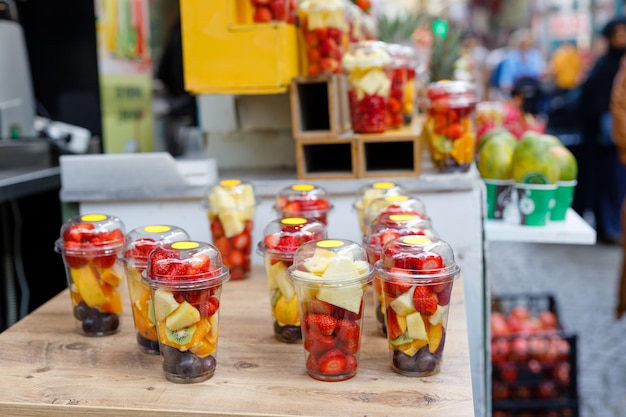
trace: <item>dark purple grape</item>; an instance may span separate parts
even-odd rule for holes
[[[176,365],[174,374],[179,377],[191,379],[201,376],[205,373],[203,369],[204,368],[203,363],[197,356],[189,352],[186,353]]]
[[[120,321],[119,320],[119,316],[115,314],[110,313],[100,314],[100,329],[99,333],[109,333],[114,331],[118,329]]]
[[[153,341],[142,336],[141,334],[137,333],[136,336],[137,343],[143,348],[142,350],[146,353],[159,353],[159,345],[157,341]]]
[[[82,321],[82,327],[83,331],[87,334],[97,334],[97,318],[94,316],[86,316]]]
[[[274,325],[274,331],[277,339],[283,342],[290,343],[294,343],[299,341],[302,339],[302,335],[300,326],[291,326],[293,325],[280,326],[275,320]]]
[[[80,302],[79,304],[74,307],[74,314],[75,318],[81,321],[82,321],[91,314],[91,308],[87,306],[88,305],[84,302]]]
[[[416,372],[423,372],[425,373],[434,371],[437,365],[438,359],[429,351],[427,345],[418,351],[414,356],[418,359],[416,359]]]
[[[210,355],[206,357],[201,359],[202,364],[203,368],[203,374],[213,374],[215,370],[216,366],[216,360],[214,356]]]
[[[175,364],[179,362],[182,358],[184,352],[181,352],[177,349],[167,345],[163,344],[160,347],[160,352],[165,362],[167,362]]]

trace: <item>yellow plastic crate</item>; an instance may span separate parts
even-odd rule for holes
[[[258,24],[251,21],[253,13],[249,0],[180,0],[183,47],[183,57],[185,84],[187,90],[199,94],[266,94],[281,93],[288,90],[291,79],[299,75],[299,69],[296,26],[285,23],[268,23]]]

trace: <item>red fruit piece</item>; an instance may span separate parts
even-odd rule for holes
[[[209,317],[213,316],[218,309],[220,304],[218,299],[215,297],[209,297],[206,301],[206,302],[201,304],[199,309],[201,317]]]
[[[272,14],[269,8],[264,6],[260,6],[256,8],[253,18],[253,21],[258,23],[262,23],[269,22],[272,20]]]
[[[334,317],[338,320],[349,320],[354,321],[360,319],[362,315],[363,307],[363,302],[362,300],[358,314],[340,307],[336,307],[333,313],[333,317]]]
[[[360,328],[357,322],[348,320],[338,320],[336,328],[336,334],[339,341],[339,349],[346,354],[354,354],[358,351],[360,342]]]
[[[325,39],[321,41],[319,48],[320,53],[322,57],[329,57],[334,51],[338,49],[337,43],[332,39]],[[320,36],[319,37],[320,39],[324,39]]]
[[[348,373],[356,372],[358,363],[357,364],[357,359],[355,355],[349,354],[351,355],[346,355],[346,363],[345,372]]]
[[[255,6],[266,6],[270,4],[270,0],[252,0],[252,4]]]
[[[320,65],[321,69],[323,72],[328,74],[337,72],[337,69],[341,67],[339,67],[339,63],[336,59],[332,58],[322,58],[320,61]]]
[[[65,260],[71,268],[79,268],[87,264],[88,259],[76,252],[76,255],[70,254],[74,251],[79,251],[83,248],[83,245],[77,242],[73,241],[64,241],[65,255]]]
[[[438,292],[436,287],[435,286],[434,290],[437,296],[438,302],[439,305],[444,306],[449,304],[451,295],[452,285],[451,283],[450,283],[446,285],[444,289]]]
[[[435,313],[437,309],[438,301],[437,296],[429,286],[417,286],[413,294],[413,304],[416,310],[422,314],[429,316]]]
[[[223,236],[224,236],[224,230],[222,225],[218,218],[217,217],[211,222],[210,226],[212,237],[214,241]]]
[[[319,43],[319,39],[318,35],[315,32],[311,31],[310,32],[306,32],[304,36],[306,44],[310,46],[311,47],[316,47]]]
[[[240,280],[245,278],[245,272],[243,268],[244,267],[233,267],[235,268],[230,268],[230,274],[231,280]]]
[[[112,255],[108,255],[96,256],[94,259],[94,264],[100,268],[103,269],[107,269],[113,267],[117,259],[117,255],[115,254],[110,254]]]
[[[307,305],[307,312],[310,314],[322,314],[331,316],[333,315],[334,307],[333,305],[323,301],[316,299],[312,299],[314,300],[309,301]]]
[[[319,355],[329,350],[334,348],[337,340],[334,336],[325,336],[314,330],[309,330],[305,335],[303,344],[305,349],[314,355]]]
[[[434,270],[443,268],[443,261],[440,255],[436,253],[432,252],[424,252],[419,254],[417,260],[416,265],[416,269],[420,271]]]
[[[237,235],[232,238],[232,243],[235,248],[240,250],[244,252],[248,252],[250,247],[251,242],[251,238],[249,233],[245,231]]]
[[[284,21],[286,17],[287,11],[285,0],[273,0],[270,4],[270,10],[273,16],[274,20],[280,21]]]
[[[150,260],[150,275],[154,278],[158,277],[160,279],[167,275],[171,264],[173,260],[168,252],[162,249],[157,247],[151,255]]]
[[[325,314],[308,314],[305,319],[305,324],[308,329],[312,329],[317,331],[323,335],[331,335],[335,329],[337,324],[337,320],[333,317],[329,315]]]
[[[386,316],[387,332],[391,341],[399,337],[403,333],[401,329],[397,320],[397,316],[395,312],[391,306],[387,306],[386,311]]]
[[[229,254],[228,258],[228,262],[227,263],[229,267],[239,267],[244,265],[245,261],[245,257],[243,253],[238,250],[234,250]]]
[[[89,223],[78,223],[69,227],[64,233],[63,238],[65,242],[70,241],[77,242],[81,242],[86,239],[92,233],[95,228],[93,224]]]
[[[329,30],[328,27],[322,27],[324,28],[319,28],[315,29],[315,32],[317,36],[320,41],[326,40],[328,38],[328,34]]]
[[[315,371],[315,372],[319,371],[319,365],[318,358],[315,354],[309,353],[306,363],[306,368],[311,371]]]
[[[280,242],[280,235],[278,234],[270,234],[265,236],[264,240],[264,244],[267,249],[277,250],[275,249],[277,249]]]
[[[309,61],[310,64],[314,63],[319,61],[321,57],[320,54],[319,50],[311,48],[309,48],[307,52],[307,54]]]
[[[332,27],[328,29],[328,36],[329,38],[334,40],[338,45],[342,43],[343,38],[341,29],[336,28]]]
[[[230,241],[224,236],[223,236],[215,240],[214,241],[214,245],[218,250],[221,253],[222,257],[227,257],[230,252],[232,248]]]
[[[310,63],[308,70],[308,74],[312,76],[319,75],[319,74],[321,70],[320,65],[316,63],[312,63],[311,65]]]
[[[338,375],[345,372],[347,363],[346,355],[337,349],[332,349],[322,355],[319,359],[319,369],[320,373],[327,375]]]
[[[412,285],[410,282],[402,280],[398,278],[391,276],[388,280],[384,282],[384,289],[386,293],[391,297],[395,298],[402,294],[406,292],[410,289]],[[398,271],[394,268],[390,269],[390,273],[397,273]]]
[[[281,236],[277,249],[281,252],[291,253],[296,251],[300,245],[299,239],[295,236],[291,236],[287,235],[288,236]]]

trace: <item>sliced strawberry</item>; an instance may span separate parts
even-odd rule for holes
[[[65,242],[71,241],[76,242],[81,242],[85,239],[92,233],[95,228],[93,224],[89,223],[78,223],[69,227],[64,233],[63,238]]]
[[[348,373],[356,372],[358,363],[356,356],[352,354],[348,355],[346,355],[346,363],[345,372]]]
[[[219,299],[215,297],[209,297],[205,302],[201,304],[199,309],[201,317],[209,317],[213,316],[218,309],[220,304]]]
[[[322,58],[320,61],[320,66],[322,71],[326,73],[334,73],[339,66],[339,62],[336,59],[327,57],[328,58]]]
[[[309,352],[314,355],[319,355],[335,347],[337,340],[335,336],[329,336],[320,334],[317,330],[308,330],[304,335],[304,348]]]
[[[138,252],[141,256],[147,258],[150,253],[154,248],[156,246],[156,242],[153,239],[149,238],[142,238],[135,241],[134,246],[134,247]]]
[[[231,280],[240,280],[245,278],[245,272],[243,267],[233,267],[235,268],[230,268],[230,274]]]
[[[438,300],[438,304],[444,306],[449,304],[450,300],[452,287],[452,283],[445,284],[445,287],[442,289],[438,288],[438,286],[434,286],[434,290],[437,295]]]
[[[337,321],[336,334],[339,341],[339,349],[346,354],[354,354],[358,351],[360,342],[360,327],[356,321],[342,320]]]
[[[264,244],[267,249],[275,250],[277,249],[280,242],[280,235],[278,234],[269,234],[265,236],[264,240]]]
[[[227,257],[230,252],[232,248],[230,241],[224,236],[223,236],[215,240],[214,241],[214,245],[218,250],[222,256],[223,257]]]
[[[301,243],[297,236],[290,235],[282,236],[276,249],[281,252],[289,253],[294,252],[298,249]]]
[[[318,358],[315,354],[309,353],[306,363],[306,368],[311,371],[318,372],[319,370],[319,365]]]
[[[416,310],[421,313],[428,316],[434,314],[437,309],[438,301],[437,295],[433,291],[431,287],[427,286],[417,286],[414,291],[413,296],[413,304]]]
[[[228,262],[227,263],[229,267],[242,267],[245,263],[245,257],[243,253],[238,250],[234,250],[229,254],[228,258]]]
[[[223,236],[224,236],[224,230],[222,225],[221,222],[217,216],[211,223],[210,226],[212,237],[214,241]]]
[[[322,355],[319,359],[319,370],[322,374],[329,375],[338,375],[345,372],[347,363],[346,355],[337,349],[332,349]]]
[[[315,32],[320,41],[327,39],[328,35],[328,27],[321,27],[315,29]]]
[[[337,320],[350,320],[354,321],[360,319],[362,315],[363,307],[363,300],[361,303],[358,314],[340,307],[335,307],[333,315]]]
[[[287,6],[284,0],[273,0],[270,4],[270,9],[274,18],[274,20],[280,21],[284,21],[286,17],[287,10],[286,6]]]
[[[319,38],[316,33],[312,31],[309,31],[305,33],[304,37],[306,44],[310,47],[316,47],[319,43]]]
[[[307,329],[312,329],[317,330],[320,334],[325,335],[331,335],[334,331],[337,324],[337,320],[332,316],[324,314],[308,314],[305,319],[305,325]]]
[[[87,264],[88,260],[85,256],[82,256],[76,252],[81,250],[83,246],[81,243],[73,241],[64,241],[65,255],[65,260],[71,268],[79,268]],[[73,251],[76,254],[72,254]]]
[[[108,269],[112,267],[115,263],[117,259],[117,255],[115,254],[110,254],[112,255],[108,255],[96,256],[94,259],[94,264],[97,266],[102,269]]]
[[[307,307],[307,312],[311,314],[323,314],[327,315],[332,316],[335,308],[332,304],[317,299],[313,299],[308,302]]]
[[[425,252],[418,254],[416,269],[422,271],[434,270],[443,268],[443,261],[442,257],[438,254],[433,252]]]
[[[243,232],[237,235],[232,238],[232,242],[234,247],[244,252],[249,252],[250,248],[251,240],[250,234],[246,231]]]
[[[387,332],[391,341],[399,337],[403,333],[401,329],[397,320],[397,315],[391,306],[387,306],[386,311],[386,316]]]
[[[308,68],[308,73],[310,76],[314,76],[319,74],[321,70],[320,65],[317,63],[311,63]]]
[[[391,275],[384,283],[383,286],[386,294],[393,298],[395,298],[402,294],[406,292],[410,289],[412,285],[409,281],[400,279]],[[398,271],[393,268],[390,271],[390,273],[398,273]]]
[[[257,23],[263,23],[270,22],[272,19],[272,14],[269,8],[265,6],[258,6],[255,11],[254,15],[253,16],[253,21]]]
[[[343,40],[342,32],[341,30],[337,28],[332,27],[328,29],[328,37],[334,40],[337,44],[341,44]]]
[[[319,61],[321,57],[319,51],[320,50],[310,48],[307,52],[308,59],[310,64],[313,63],[317,62]]]

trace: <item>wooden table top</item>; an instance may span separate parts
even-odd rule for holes
[[[130,308],[125,308],[120,333],[93,339],[76,333],[68,291],[64,291],[0,335],[0,416],[62,417],[73,416],[129,416],[152,417],[176,415],[229,416],[421,416],[474,416],[466,318],[462,278],[454,284],[443,363],[440,374],[425,378],[406,377],[392,372],[386,339],[378,335],[373,310],[373,290],[368,288],[358,374],[350,380],[338,382],[323,382],[312,379],[305,373],[303,344],[284,344],[274,338],[267,285],[262,266],[254,265],[252,277],[246,280],[226,282],[222,293],[219,342],[217,352],[217,368],[213,378],[197,384],[176,384],[166,380],[161,367],[161,356],[143,354],[136,343]],[[124,290],[125,307],[131,305]]]

